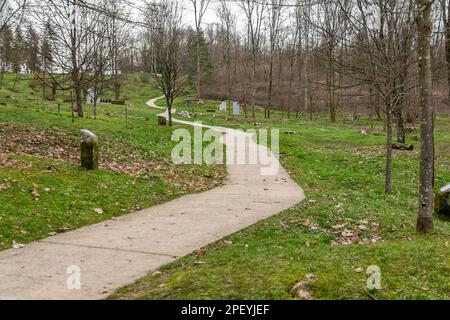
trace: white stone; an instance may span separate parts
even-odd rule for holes
[[[234,101],[233,104],[233,115],[240,115],[240,106],[239,102]]]
[[[87,92],[87,103],[89,104],[93,104],[95,100],[95,89],[88,89]],[[100,100],[101,101],[99,97],[97,97],[97,104],[100,104]]]
[[[94,141],[94,142],[98,141],[98,137],[95,134],[88,130],[84,129],[82,129],[81,131],[80,129],[80,133],[83,139],[83,140],[88,141]]]
[[[450,192],[450,184],[447,185],[440,189],[440,191],[441,193],[445,193]]]

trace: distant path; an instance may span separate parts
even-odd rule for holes
[[[0,251],[0,299],[101,299],[106,297],[116,289],[133,282],[149,272],[190,253],[195,250],[289,208],[304,200],[303,192],[282,167],[275,176],[260,176],[260,165],[227,165],[228,177],[224,186],[203,193],[188,196],[125,216],[30,244],[23,249]],[[81,290],[67,290],[67,271],[69,266],[80,266],[81,274]],[[238,155],[245,151],[245,147],[234,150],[227,146],[227,153],[233,152]],[[148,106],[155,107],[156,98],[148,102]],[[234,130],[227,134],[238,135],[244,134]],[[176,122],[193,125],[188,121],[174,120]],[[224,132],[225,128],[211,127]]]

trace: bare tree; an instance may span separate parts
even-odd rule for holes
[[[197,87],[197,98],[201,99],[201,80],[202,76],[201,63],[201,44],[202,30],[201,26],[202,24],[203,18],[210,4],[211,0],[189,0],[192,4],[194,9],[195,21],[196,34],[196,38],[197,70],[196,89]]]
[[[4,27],[8,25],[14,18],[16,16],[25,9],[27,2],[26,0],[0,0],[0,33],[3,31]]]
[[[374,3],[366,0],[356,0],[356,9],[349,7],[345,9],[347,20],[352,31],[351,36],[354,40],[347,45],[352,56],[346,64],[340,66],[340,71],[353,80],[359,86],[364,85],[373,87],[376,92],[384,103],[384,112],[386,116],[387,139],[386,148],[386,178],[385,189],[386,193],[390,193],[392,188],[393,134],[393,119],[404,107],[403,100],[411,88],[406,81],[409,67],[414,63],[413,27],[413,8],[411,0],[378,0]],[[341,8],[345,8],[344,2],[340,2]]]
[[[239,4],[243,11],[244,11],[247,23],[247,35],[248,41],[250,45],[250,49],[252,61],[251,80],[251,92],[252,116],[254,124],[256,125],[256,85],[257,69],[258,61],[260,54],[262,38],[262,28],[264,17],[264,13],[266,9],[266,4],[263,2],[256,2],[252,0],[241,0]]]
[[[220,6],[217,11],[217,14],[221,23],[220,28],[222,34],[224,38],[224,47],[222,56],[224,62],[226,66],[227,98],[229,102],[229,106],[231,109],[232,92],[233,88],[232,77],[232,72],[231,68],[232,62],[232,52],[231,52],[233,45],[233,32],[236,27],[236,18],[233,14],[230,8],[227,4],[227,0],[220,0]]]
[[[51,46],[52,65],[53,71],[67,75],[68,79],[55,75],[49,70],[45,70],[52,80],[58,83],[58,87],[65,90],[73,90],[75,102],[75,110],[80,118],[84,116],[82,95],[84,84],[88,82],[88,77],[92,76],[91,69],[93,54],[97,45],[96,41],[100,38],[93,36],[97,29],[100,13],[87,7],[85,3],[79,0],[70,1],[60,0],[49,0],[45,6],[37,7],[35,17],[47,26],[52,41]]]
[[[186,78],[183,74],[183,62],[186,57],[184,48],[186,44],[186,38],[182,28],[182,20],[183,14],[179,1],[167,0],[158,3],[158,6],[151,6],[149,16],[152,17],[155,30],[152,39],[152,45],[155,52],[155,69],[158,68],[155,77],[156,83],[158,88],[165,96],[168,109],[169,121],[169,125],[172,126],[172,108],[174,99],[182,93],[186,85]]]
[[[268,0],[268,13],[269,47],[269,63],[268,80],[267,103],[265,110],[265,117],[270,119],[271,115],[272,102],[273,94],[273,70],[275,51],[278,41],[279,36],[281,29],[282,15],[286,0]]]
[[[0,68],[0,87],[2,86],[4,74],[7,69],[9,64],[13,64],[11,60],[18,60],[12,53],[13,43],[14,39],[12,35],[12,23],[17,16],[24,11],[27,3],[26,0],[0,0]]]

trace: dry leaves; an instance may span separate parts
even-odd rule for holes
[[[178,166],[165,158],[157,156],[153,151],[146,152],[124,140],[113,140],[103,137],[100,146],[100,167],[106,170],[129,175],[133,177],[149,180],[162,180],[167,181],[174,187],[183,191],[200,192],[219,185],[225,176],[224,166],[217,166],[204,175],[199,174],[197,167],[190,171],[189,166]],[[78,134],[61,130],[40,128],[29,125],[25,126],[6,122],[0,124],[0,166],[7,166],[19,168],[30,168],[33,164],[12,160],[8,154],[24,154],[44,157],[61,160],[76,164],[80,162]],[[108,185],[100,185],[100,189],[108,189]]]
[[[329,235],[335,238],[332,242],[333,246],[347,245],[352,244],[374,244],[383,241],[383,238],[378,235],[380,228],[379,224],[370,222],[367,220],[356,221],[356,225],[352,225],[348,222],[335,224],[329,229],[322,227],[309,219],[302,221],[292,217],[289,220],[294,223],[299,224],[309,229],[314,232],[321,232]],[[370,231],[371,235],[367,235]]]

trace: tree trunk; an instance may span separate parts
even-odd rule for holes
[[[76,84],[75,82],[74,89],[75,93],[76,107],[77,113],[79,117],[84,117],[84,115],[82,103],[82,90],[81,85],[78,81]]]
[[[403,114],[401,108],[399,111],[398,109],[396,113],[397,131],[397,142],[402,144],[406,143],[406,136],[404,124]]]
[[[327,82],[328,100],[330,116],[330,122],[335,124],[336,120],[336,109],[335,104],[334,89],[335,83],[334,79],[335,79],[333,63],[332,58],[333,60],[333,55],[332,50],[329,54],[328,69]]]
[[[121,86],[120,81],[118,75],[116,75],[115,78],[114,84],[114,88],[115,100],[120,100],[120,96]]]
[[[386,165],[386,173],[385,192],[386,194],[390,194],[392,190],[392,167],[393,151],[392,147],[393,143],[392,117],[392,114],[390,109],[388,109],[386,113],[387,138],[387,142]]]
[[[196,54],[197,52],[197,98],[200,99],[201,97],[201,66],[200,47],[200,31],[201,30],[197,29]]]
[[[171,98],[167,98],[166,96],[167,110],[168,114],[168,118],[169,126],[172,127],[173,125],[172,111],[173,99]]]
[[[447,71],[447,77],[448,87],[449,93],[448,91],[449,97],[449,105],[450,103],[450,0],[448,2],[447,12],[442,13],[445,15],[447,14],[445,29],[446,29],[445,34],[445,49],[446,53]],[[445,9],[445,4],[444,6],[444,11]]]
[[[433,229],[433,208],[434,196],[433,192],[434,144],[433,111],[432,102],[432,81],[431,58],[431,38],[432,28],[431,13],[432,1],[428,0],[417,0],[418,9],[419,9],[417,22],[418,24],[418,43],[419,65],[419,80],[421,107],[422,114],[421,119],[421,151],[420,174],[420,199],[419,212],[417,226],[417,231],[421,233],[430,233]]]
[[[267,106],[265,112],[265,118],[270,118],[271,109],[272,103],[273,83],[273,52],[270,53],[269,72],[268,86],[267,101]]]

